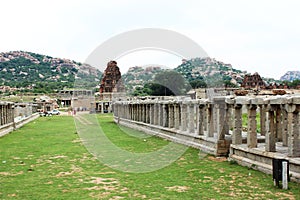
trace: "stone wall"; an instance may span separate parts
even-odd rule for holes
[[[300,181],[300,117],[299,113],[300,109],[300,96],[285,96],[261,97],[252,98],[250,97],[242,97],[220,96],[209,99],[192,100],[187,98],[181,98],[177,97],[166,99],[158,98],[130,99],[114,102],[113,106],[113,110],[116,122],[126,126],[142,130],[149,133],[181,143],[198,148],[208,153],[214,154],[216,156],[227,156],[240,164],[249,166],[271,174],[271,162],[273,158],[283,158],[289,160],[291,173],[294,180]],[[243,127],[242,120],[242,110],[245,110],[247,114],[247,127]],[[257,120],[257,113],[261,117]]]

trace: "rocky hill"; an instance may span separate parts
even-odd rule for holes
[[[29,52],[19,51],[12,51],[8,52],[0,53],[0,81],[2,86],[6,86],[15,90],[35,92],[51,92],[62,89],[66,87],[70,88],[74,87],[74,82],[76,87],[95,87],[99,83],[101,76],[101,72],[90,65],[77,62],[68,59],[56,58],[49,56]]]
[[[183,63],[176,68],[174,69],[178,72],[183,75],[185,79],[189,81],[198,80],[204,80],[209,85],[214,86],[215,84],[219,85],[219,82],[228,81],[232,83],[232,84],[239,85],[243,81],[243,77],[248,73],[245,71],[238,70],[233,68],[231,64],[227,64],[210,57],[206,57],[204,58],[195,58],[188,60],[183,60]]]
[[[144,84],[153,80],[155,75],[160,72],[164,70],[163,69],[161,66],[148,66],[146,67],[136,66],[129,68],[129,69],[127,73],[122,75],[122,79],[125,84],[126,88],[126,89],[131,90],[135,88],[137,86],[143,86]]]
[[[280,79],[282,81],[289,81],[300,80],[300,71],[289,71],[285,73]]]
[[[188,60],[183,60],[182,64],[175,68],[174,70],[182,75],[188,82],[194,81],[201,80],[206,82],[208,86],[214,86],[222,84],[226,81],[234,85],[238,85],[242,83],[244,75],[248,72],[234,69],[230,64],[226,64],[222,62],[216,60],[212,58],[207,57],[205,58],[195,58]],[[124,82],[129,90],[137,86],[143,86],[146,82],[151,82],[156,74],[164,70],[160,67],[140,67],[136,66],[129,69],[127,73],[122,76]]]

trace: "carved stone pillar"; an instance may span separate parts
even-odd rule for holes
[[[168,109],[169,113],[168,118],[168,127],[170,128],[174,128],[174,105],[175,104],[172,103],[168,104]]]
[[[163,126],[163,120],[164,122],[163,118],[164,120],[163,108],[163,104],[159,103],[158,106],[158,114],[159,116],[158,120],[159,118],[158,123],[159,126]]]
[[[292,104],[293,105],[288,105],[287,104],[286,109],[288,113],[288,155],[291,157],[299,157],[300,155],[300,131],[299,114],[300,106]]]
[[[151,104],[149,104],[149,122],[150,124],[154,124],[154,106],[151,102]]]
[[[174,127],[175,129],[179,129],[180,115],[179,110],[180,108],[178,103],[175,103],[174,106]]]
[[[255,105],[247,105],[248,113],[248,125],[247,142],[247,146],[250,148],[256,148],[257,146],[257,133],[256,126],[257,128],[256,121],[256,110],[257,106]]]
[[[213,137],[214,135],[214,119],[213,104],[208,104],[207,111],[207,131],[208,135],[206,136],[210,137]]]
[[[216,119],[217,129],[216,134],[217,132],[216,138],[219,140],[224,140],[225,138],[226,133],[228,133],[228,129],[226,115],[226,109],[225,98],[215,98],[214,100],[216,111],[217,116]]]
[[[159,117],[158,104],[156,103],[155,102],[153,106],[154,108],[154,120],[153,118],[154,125],[158,125]]]
[[[282,142],[283,146],[287,146],[288,144],[288,115],[286,110],[284,109],[282,109]]]
[[[169,115],[168,110],[168,105],[164,104],[163,105],[163,127],[168,127],[168,117],[169,119],[168,113]]]
[[[232,144],[242,144],[242,106],[241,104],[238,104],[234,105],[234,124],[232,138]]]
[[[151,108],[151,104],[149,103],[147,104],[146,105],[146,109],[147,107],[146,112],[147,110],[146,115],[146,123],[151,124],[151,113],[152,115]]]
[[[199,111],[197,115],[198,115],[198,135],[204,135],[204,121],[205,109],[205,105],[201,104],[199,106],[199,110],[198,108]]]
[[[188,121],[189,119],[188,128],[189,133],[193,134],[195,132],[194,117],[194,104],[192,103],[191,102],[188,106]]]
[[[275,116],[275,108],[269,107],[268,110],[268,118],[267,129],[265,140],[265,150],[269,152],[275,152],[276,150],[276,142],[275,137],[276,139],[275,122],[274,124]]]
[[[181,131],[186,131],[187,129],[186,122],[187,118],[186,120],[186,114],[187,110],[186,112],[187,105],[183,103],[181,105]]]

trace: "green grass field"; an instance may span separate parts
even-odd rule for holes
[[[273,186],[272,176],[240,166],[209,155],[199,160],[199,150],[189,148],[177,161],[166,167],[156,171],[147,173],[128,173],[112,169],[104,165],[89,153],[81,142],[75,127],[73,118],[68,116],[41,117],[6,136],[0,138],[0,199],[123,199],[244,199],[300,199],[300,185],[295,183],[289,183],[290,190],[282,190]],[[149,137],[145,140],[142,133],[128,129],[133,134],[127,135],[117,125],[113,123],[111,115],[99,115],[98,119],[103,130],[113,143],[123,149],[134,152],[147,152],[157,150],[170,142],[154,137]]]

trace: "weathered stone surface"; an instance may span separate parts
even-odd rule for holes
[[[261,105],[264,104],[264,99],[262,98],[253,98],[255,99],[251,99],[251,104]]]
[[[243,105],[250,104],[251,100],[251,98],[247,97],[236,97],[235,102],[237,104],[242,104]]]
[[[234,104],[235,102],[235,101],[234,97],[230,96],[231,97],[226,97],[225,100],[226,103],[229,104]]]
[[[293,97],[293,104],[300,104],[300,97]]]
[[[270,104],[286,104],[287,103],[287,99],[282,97],[273,97],[275,98],[270,98]]]

